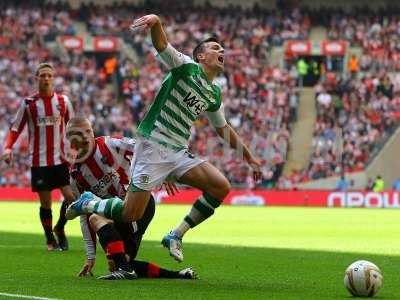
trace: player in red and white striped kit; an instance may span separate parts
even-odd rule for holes
[[[95,138],[89,120],[82,117],[73,117],[67,125],[66,136],[75,152],[74,157],[75,162],[71,169],[71,185],[75,195],[89,191],[101,198],[119,197],[123,199],[129,182],[128,177],[131,159],[133,155],[135,143],[133,139],[104,136]],[[197,274],[190,268],[179,271],[172,271],[164,269],[152,263],[135,260],[143,236],[154,215],[155,205],[153,197],[147,206],[143,217],[136,222],[122,223],[115,222],[95,214],[81,216],[81,228],[85,243],[87,259],[78,276],[90,275],[95,263],[96,249],[96,238],[91,228],[98,234],[100,243],[108,256],[111,274],[99,278],[110,280],[119,279],[134,279],[138,277],[171,278],[193,279]],[[172,192],[170,185],[167,191]]]
[[[38,66],[36,73],[36,77],[38,85],[38,92],[22,101],[8,135],[5,145],[4,151],[0,158],[8,163],[12,162],[12,148],[27,123],[28,127],[30,153],[31,159],[31,181],[32,191],[39,193],[40,203],[40,219],[45,232],[48,250],[68,250],[68,243],[64,231],[64,227],[66,222],[65,215],[66,205],[73,200],[73,195],[69,184],[68,169],[68,165],[63,158],[63,146],[64,129],[65,125],[74,114],[72,106],[67,96],[55,93],[53,87],[54,75],[55,71],[51,64],[43,63]],[[54,228],[58,241],[58,246],[53,233],[51,203],[51,191],[56,188],[60,188],[65,200],[61,207],[59,220]]]

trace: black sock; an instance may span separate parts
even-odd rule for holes
[[[66,223],[67,223],[67,220],[65,216],[67,207],[68,206],[64,199],[61,206],[59,218],[56,225],[55,226],[56,230],[61,231],[63,231]]]
[[[99,238],[99,242],[106,253],[108,258],[112,259],[117,267],[126,271],[133,271],[128,263],[125,255],[124,244],[120,235],[115,228],[113,224],[106,224],[98,230],[97,234]]]
[[[130,262],[131,267],[134,269],[139,278],[182,278],[180,277],[179,272],[170,270],[164,269],[153,263],[146,262],[142,261],[134,260]]]
[[[41,207],[40,208],[40,218],[42,226],[44,230],[47,242],[48,243],[55,242],[55,240],[52,227],[52,210]]]

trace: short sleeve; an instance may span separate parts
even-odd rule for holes
[[[196,63],[190,57],[182,53],[175,49],[172,45],[168,44],[168,46],[161,52],[157,55],[157,58],[162,62],[170,69],[176,68],[184,64],[192,63]]]
[[[131,138],[123,137],[121,138],[107,137],[105,139],[105,143],[110,149],[115,150],[119,149],[128,151],[133,153],[135,148],[135,143],[136,143],[135,139]]]
[[[227,122],[224,115],[224,108],[222,102],[219,108],[219,109],[213,112],[211,111],[207,111],[206,113],[209,120],[212,125],[216,128],[220,128],[224,127],[227,123]]]

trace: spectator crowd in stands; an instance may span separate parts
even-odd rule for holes
[[[328,37],[335,40],[340,39],[349,41],[354,46],[358,46],[362,48],[362,54],[359,60],[361,71],[377,71],[381,70],[400,71],[400,24],[399,9],[395,7],[387,7],[386,9],[382,9],[378,13],[367,8],[361,9],[355,9],[350,12],[345,12],[340,10],[336,11],[332,10],[329,12]]]
[[[96,134],[107,134],[116,133],[123,134],[131,115],[123,103],[117,103],[116,93],[106,86],[107,82],[94,57],[85,56],[81,53],[69,53],[50,50],[46,41],[53,41],[57,35],[72,34],[76,31],[73,20],[69,17],[68,6],[58,4],[54,5],[48,4],[45,10],[38,5],[40,1],[24,2],[15,1],[15,3],[0,3],[0,105],[0,133],[1,149],[10,125],[22,100],[33,93],[35,88],[34,70],[40,62],[49,61],[53,64],[56,70],[56,76],[54,80],[56,92],[61,92],[69,96],[72,101],[76,111],[82,112],[92,120]],[[4,164],[0,164],[0,186],[29,186],[30,180],[27,134],[26,129],[14,148],[14,165],[10,168]]]
[[[281,44],[284,39],[308,37],[307,19],[296,11],[290,16],[278,18],[271,13],[267,14],[241,11],[237,9],[225,9],[203,8],[187,14],[171,2],[160,8],[170,42],[187,55],[199,41],[207,37],[206,33],[212,33],[219,37],[227,50],[226,72],[217,79],[222,88],[226,115],[229,121],[265,163],[264,171],[266,180],[278,178],[286,158],[291,125],[295,119],[298,100],[298,93],[295,86],[296,78],[291,74],[276,67],[268,67],[268,52],[271,44]],[[33,81],[32,70],[40,60],[49,60],[55,65],[57,72],[56,85],[58,90],[70,96],[77,110],[89,116],[94,123],[96,134],[118,134],[131,135],[130,129],[135,127],[142,117],[155,95],[166,72],[153,55],[147,34],[139,34],[129,37],[141,59],[135,63],[121,56],[118,67],[121,101],[117,102],[117,96],[107,83],[94,58],[76,52],[59,55],[46,48],[45,40],[41,39],[42,35],[33,32],[18,43],[22,44],[37,39],[38,51],[46,52],[45,56],[36,56],[30,60],[22,53],[16,53],[15,58],[25,72],[16,71],[12,77],[5,78],[14,85],[4,83],[1,87],[14,95],[2,99],[7,105],[2,133],[3,138],[21,99],[31,91]],[[192,134],[191,143],[193,152],[210,160],[225,172],[232,182],[237,184],[245,182],[253,186],[248,168],[232,153],[215,146],[220,143],[216,136],[207,124],[207,120],[203,118],[197,122]],[[127,28],[134,17],[145,13],[144,8],[119,6],[112,9],[88,6],[80,11],[80,15],[69,14],[76,17],[88,16],[88,30],[95,34],[127,34]],[[17,159],[16,167],[3,174],[3,184],[16,185],[28,185],[28,178],[15,170],[21,170],[21,159]],[[27,7],[16,7],[11,17],[18,21],[35,11],[38,15],[32,24],[43,21],[43,11]],[[27,156],[26,141],[22,138],[20,142],[21,157]],[[71,24],[68,13],[62,13],[66,23]],[[15,92],[18,85],[24,85],[26,89]],[[63,27],[57,34],[66,34]],[[70,26],[68,30],[75,30]]]
[[[134,135],[135,129],[157,92],[166,71],[154,56],[149,35],[145,33],[130,34],[127,29],[134,18],[147,13],[161,14],[171,44],[189,56],[197,42],[215,34],[226,48],[225,72],[216,79],[222,88],[226,117],[230,123],[263,161],[264,185],[272,186],[278,180],[278,187],[289,188],[299,182],[340,174],[342,170],[349,172],[363,169],[379,144],[393,132],[395,125],[393,116],[400,108],[399,78],[377,71],[388,65],[397,66],[398,62],[394,62],[399,45],[400,27],[397,17],[377,18],[367,14],[363,17],[337,15],[333,12],[329,15],[328,34],[330,38],[344,38],[363,47],[364,53],[360,60],[360,70],[375,72],[359,79],[345,78],[324,81],[316,86],[316,98],[318,117],[314,130],[313,153],[307,170],[295,170],[289,177],[281,175],[287,154],[292,125],[296,121],[299,92],[296,86],[297,73],[270,64],[270,47],[282,45],[286,39],[307,39],[314,17],[297,9],[277,13],[258,7],[247,9],[235,7],[216,8],[209,5],[193,8],[189,1],[166,1],[156,4],[147,2],[145,7],[122,4],[105,7],[83,4],[79,10],[71,10],[67,4],[48,4],[45,11],[38,0],[28,3],[21,1],[0,5],[0,97],[0,140],[4,141],[7,129],[21,100],[33,92],[34,83],[33,70],[40,61],[51,61],[57,70],[56,90],[69,95],[77,112],[85,114],[93,123],[96,135]],[[120,36],[133,47],[138,57],[137,61],[130,60],[121,53],[118,57],[115,81],[109,81],[96,55],[77,51],[69,52],[48,46],[58,35],[72,35],[76,33],[75,21],[84,21],[90,34]],[[233,184],[244,184],[254,187],[248,167],[219,141],[205,118],[201,118],[192,130],[190,150],[200,156],[208,159],[226,174]],[[0,185],[29,186],[26,135],[19,142],[15,166],[10,169],[0,166]]]
[[[339,176],[340,174],[364,170],[368,162],[377,152],[383,144],[394,131],[398,123],[398,113],[400,109],[400,78],[383,72],[372,75],[367,75],[359,79],[343,78],[336,81],[323,81],[315,86],[317,113],[317,118],[314,128],[314,135],[312,144],[313,152],[307,169],[300,172],[294,172],[290,178],[292,183],[319,179],[331,176]],[[282,183],[289,179],[282,178]]]

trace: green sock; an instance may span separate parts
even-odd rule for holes
[[[122,214],[122,212],[124,204],[122,200],[119,198],[116,197],[107,199],[97,201],[94,204],[92,211],[97,214],[116,221],[123,221]]]
[[[193,205],[188,215],[184,219],[173,231],[177,235],[182,238],[183,236],[189,229],[194,227],[201,223],[210,217],[214,214],[214,210],[222,203],[207,193],[203,193],[199,198]]]

